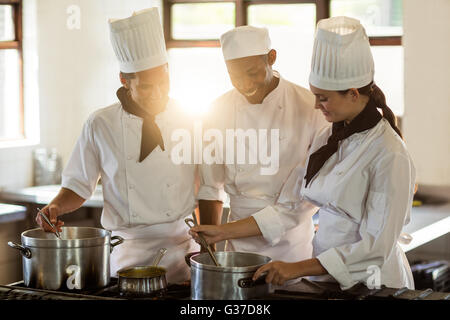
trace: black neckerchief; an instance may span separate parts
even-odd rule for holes
[[[333,123],[332,128],[332,135],[328,138],[327,143],[315,152],[310,155],[307,170],[305,177],[306,182],[305,186],[306,188],[313,177],[314,177],[328,159],[337,151],[338,147],[339,141],[347,138],[352,135],[372,128],[381,120],[382,116],[378,111],[374,101],[370,98],[366,106],[347,126],[344,121]]]
[[[159,128],[155,122],[155,116],[148,113],[137,105],[131,98],[127,93],[128,89],[122,87],[117,90],[117,96],[121,103],[124,110],[143,119],[142,131],[141,144],[141,148],[140,153],[139,162],[141,162],[159,145],[164,152],[164,142]],[[163,110],[159,111],[162,112]]]

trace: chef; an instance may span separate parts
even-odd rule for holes
[[[258,138],[267,141],[267,148],[262,144],[255,145],[255,140],[247,139],[236,139],[236,148],[227,144],[223,153],[223,163],[205,164],[201,165],[201,183],[198,195],[201,221],[201,225],[191,229],[190,234],[198,241],[198,232],[202,232],[209,244],[227,240],[226,250],[258,253],[276,259],[291,261],[310,258],[312,253],[313,224],[312,216],[318,208],[308,203],[300,201],[297,194],[300,186],[299,181],[303,177],[308,151],[319,130],[327,124],[319,112],[314,109],[314,97],[310,91],[284,79],[272,67],[276,60],[277,52],[272,48],[267,28],[243,26],[230,30],[221,36],[221,45],[227,69],[234,88],[217,99],[214,103],[206,122],[205,127],[217,129],[225,136],[227,131],[235,132],[239,130],[258,132]],[[244,145],[247,159],[253,154],[262,152],[276,157],[278,164],[274,170],[268,170],[268,165],[259,160],[255,163],[237,161],[238,149]],[[229,223],[220,225],[220,216],[222,204],[216,201],[224,189],[230,197],[230,208]],[[272,131],[277,140],[275,144],[272,140]],[[261,136],[261,132],[267,132],[267,137]]]
[[[115,275],[116,271],[124,267],[139,265],[151,265],[159,249],[163,247],[169,249],[159,264],[167,269],[167,281],[173,283],[189,280],[189,270],[184,260],[185,253],[198,250],[198,246],[189,236],[183,219],[191,214],[196,206],[194,187],[196,174],[196,166],[187,164],[176,165],[171,159],[171,151],[174,144],[171,140],[173,130],[192,127],[191,120],[168,95],[169,89],[169,75],[164,37],[157,7],[140,11],[125,19],[109,21],[111,43],[120,65],[120,79],[123,86],[117,90],[118,103],[94,112],[87,120],[66,167],[63,172],[62,187],[59,194],[42,210],[60,230],[63,223],[57,217],[78,209],[93,193],[100,178],[103,188],[104,206],[101,218],[102,227],[125,239],[124,243],[114,248],[111,255],[111,275]],[[46,230],[51,230],[37,215],[36,221]]]
[[[373,82],[374,64],[367,35],[358,20],[346,17],[336,17],[319,21],[317,28],[309,81],[312,92],[316,95],[316,107],[333,126],[323,132],[312,149],[301,191],[302,197],[320,207],[319,216],[319,228],[314,238],[314,258],[291,263],[278,261],[263,266],[254,274],[255,278],[267,271],[266,281],[278,284],[290,279],[305,276],[320,276],[321,280],[335,280],[344,291],[361,282],[371,288],[376,288],[382,285],[395,288],[407,287],[413,290],[414,286],[412,274],[407,259],[398,242],[402,227],[409,222],[414,192],[415,168],[396,125],[395,116],[387,105],[383,92]]]

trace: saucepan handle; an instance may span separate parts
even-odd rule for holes
[[[110,252],[112,252],[115,246],[120,245],[122,242],[123,244],[124,239],[122,237],[118,236],[112,236],[110,242]],[[113,243],[112,241],[114,240],[118,240],[117,241]]]
[[[30,249],[23,246],[12,241],[9,241],[8,244],[11,247],[20,251],[23,257],[30,259],[32,255],[32,254]]]
[[[266,284],[265,280],[266,278],[266,274],[264,274],[255,280],[252,279],[252,277],[238,279],[238,286],[242,288],[251,288],[260,285],[264,285]]]

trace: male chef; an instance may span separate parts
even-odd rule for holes
[[[205,123],[205,127],[218,129],[226,136],[231,132],[235,133],[236,146],[225,145],[222,163],[206,164],[201,165],[201,185],[198,194],[201,224],[210,224],[196,227],[189,232],[198,240],[198,232],[202,232],[209,243],[228,240],[226,250],[233,251],[253,252],[268,256],[274,260],[293,261],[310,258],[312,254],[312,240],[314,231],[312,217],[317,209],[310,204],[300,201],[298,193],[305,170],[305,164],[310,146],[321,128],[328,125],[318,111],[314,109],[315,98],[311,92],[282,78],[280,74],[272,69],[277,53],[272,47],[267,28],[243,26],[230,30],[221,36],[221,45],[227,69],[234,88],[217,99],[214,103]],[[251,154],[268,155],[278,163],[277,167],[264,163],[260,159],[255,163],[238,161],[240,148],[244,142],[248,160]],[[227,224],[219,225],[222,203],[216,200],[224,188],[230,199],[230,213]],[[257,135],[257,139],[250,139],[252,132]],[[242,138],[242,130],[248,133],[247,137]],[[241,238],[250,231],[253,236]]]
[[[59,193],[43,210],[61,231],[62,221],[57,220],[59,216],[76,210],[92,195],[100,177],[103,189],[104,206],[101,218],[102,227],[125,239],[124,243],[115,247],[111,255],[111,275],[115,275],[118,269],[134,265],[151,265],[160,247],[169,249],[159,264],[167,269],[167,281],[171,283],[182,282],[189,279],[189,270],[184,259],[186,253],[198,250],[198,246],[189,236],[183,219],[191,214],[196,206],[194,187],[195,166],[186,164],[175,165],[171,158],[171,150],[175,143],[170,140],[173,130],[193,127],[188,118],[169,96],[169,75],[164,37],[157,7],[137,12],[129,18],[109,21],[111,42],[120,66],[120,79],[123,86],[117,90],[118,103],[94,112],[87,120],[66,167],[63,172],[62,187]],[[52,230],[37,216],[36,221],[47,231]]]

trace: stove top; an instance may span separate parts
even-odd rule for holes
[[[361,284],[356,285],[350,289],[345,291],[341,291],[337,283],[308,281],[307,279],[304,279],[294,284],[268,294],[255,300],[450,300],[450,293],[440,292],[436,292],[430,289],[422,290],[409,290],[405,288],[400,289],[390,288],[383,286],[378,289],[369,289],[365,286]],[[190,300],[190,282],[186,282],[179,284],[168,284],[166,292],[160,291],[148,296],[125,296],[120,294],[117,285],[117,278],[111,278],[110,284],[105,288],[67,292],[61,291],[44,290],[26,287],[23,281],[18,282],[7,285],[0,285],[0,300]]]
[[[118,278],[111,278],[109,285],[103,288],[66,291],[61,291],[45,290],[26,287],[23,281],[10,284],[6,286],[0,285],[0,300],[33,300],[37,299],[42,300],[131,300],[175,300],[190,299],[190,282],[187,282],[179,284],[168,284],[166,291],[159,291],[150,295],[142,296],[123,295],[118,291]]]

